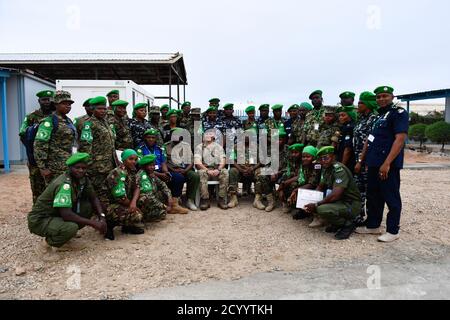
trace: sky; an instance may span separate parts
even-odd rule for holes
[[[179,52],[183,54],[188,76],[187,99],[196,106],[204,108],[211,97],[220,97],[222,101],[243,104],[281,103],[287,105],[308,100],[309,93],[316,89],[323,89],[325,103],[334,104],[339,101],[339,93],[349,90],[354,92],[371,91],[380,85],[392,85],[401,94],[445,88],[450,88],[450,18],[450,2],[446,0],[419,1],[351,0],[318,0],[310,1],[288,0],[234,0],[220,1],[214,0],[128,1],[43,0],[39,1],[11,0],[0,0],[0,52],[94,52]],[[148,91],[157,95],[168,93],[168,88],[149,88]]]

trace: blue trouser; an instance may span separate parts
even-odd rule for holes
[[[387,204],[389,211],[387,215],[387,232],[395,235],[399,233],[400,227],[400,221],[402,206],[400,191],[400,168],[391,168],[387,180],[382,181],[379,176],[380,167],[369,167],[368,175],[367,198],[367,228],[371,229],[375,229],[381,226],[385,204]]]
[[[171,172],[172,178],[170,182],[168,184],[169,189],[171,190],[172,196],[176,198],[180,198],[182,194],[183,188],[184,185],[186,181],[185,177],[181,174],[179,173]]]

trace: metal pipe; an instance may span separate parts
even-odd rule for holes
[[[4,165],[4,169],[5,173],[10,173],[9,151],[8,140],[8,125],[7,110],[6,87],[6,76],[0,75],[1,87],[1,91],[2,113],[2,133],[3,149]]]

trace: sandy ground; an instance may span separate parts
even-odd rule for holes
[[[33,250],[39,239],[29,233],[26,224],[26,216],[31,206],[31,195],[26,174],[20,173],[0,176],[0,293],[0,299],[115,299],[126,298],[152,288],[170,287],[214,280],[231,280],[263,272],[274,271],[302,272],[318,268],[412,261],[430,263],[449,256],[450,250],[449,213],[450,201],[450,171],[416,171],[404,170],[402,190],[404,205],[401,240],[391,245],[378,244],[376,238],[357,235],[348,240],[340,242],[322,231],[307,228],[308,221],[297,222],[279,210],[269,213],[257,211],[252,208],[249,200],[243,200],[237,209],[224,212],[214,208],[207,212],[192,213],[186,216],[171,216],[165,221],[150,226],[143,236],[125,236],[116,231],[117,240],[113,242],[104,241],[100,235],[88,228],[81,230],[75,243],[85,246],[84,250],[62,253],[63,259],[57,263],[44,263]],[[80,271],[80,289],[71,287],[76,271]]]

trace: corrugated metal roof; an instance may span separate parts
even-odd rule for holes
[[[82,63],[99,61],[104,62],[112,61],[117,63],[124,62],[151,62],[155,63],[159,62],[164,63],[172,63],[183,56],[179,53],[0,53],[0,63],[16,62],[19,63],[43,63],[47,62],[51,63],[66,62],[82,62]]]

